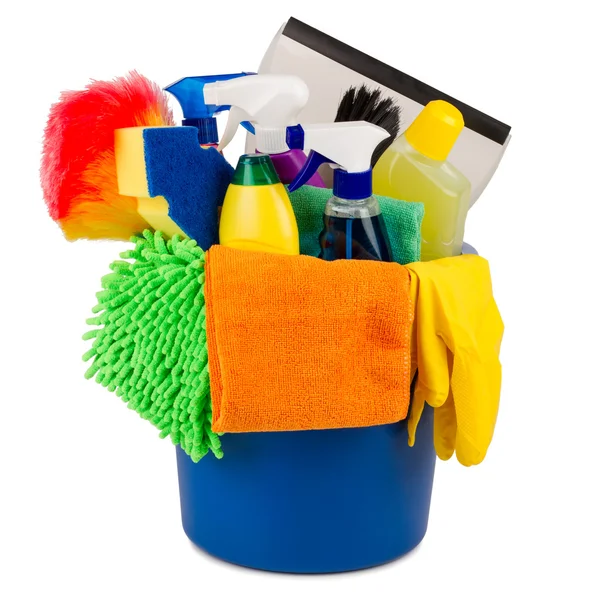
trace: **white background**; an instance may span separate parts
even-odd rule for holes
[[[462,599],[566,597],[580,599],[600,597],[597,574],[600,500],[598,474],[600,371],[598,300],[599,162],[598,29],[591,2],[418,2],[266,2],[96,2],[56,0],[42,3],[14,2],[0,14],[1,109],[0,143],[2,196],[0,450],[0,597],[4,599],[325,598],[433,598]],[[83,380],[85,343],[80,340],[102,276],[125,243],[67,243],[45,211],[38,180],[41,137],[48,109],[63,89],[81,89],[90,78],[107,79],[134,68],[163,86],[184,75],[255,70],[272,36],[290,14],[512,125],[514,137],[497,173],[469,216],[466,237],[491,263],[496,297],[505,321],[503,394],[495,438],[484,464],[467,470],[454,461],[438,462],[428,534],[418,549],[396,563],[363,572],[331,576],[287,576],[247,570],[220,562],[193,548],[181,529],[174,448],[102,386]],[[229,158],[242,148],[239,137]]]

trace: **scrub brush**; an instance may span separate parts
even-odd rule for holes
[[[133,70],[128,75],[109,81],[92,81],[84,90],[63,92],[58,102],[52,106],[45,130],[40,174],[43,193],[51,218],[58,222],[68,240],[83,238],[94,239],[127,239],[148,227],[147,222],[137,213],[137,198],[118,194],[114,147],[115,129],[142,126],[175,126],[172,113],[168,106],[166,96],[158,86]]]
[[[346,90],[338,106],[335,122],[366,121],[383,128],[391,135],[376,146],[372,156],[371,165],[373,168],[382,155],[398,136],[400,128],[401,109],[392,97],[384,97],[380,88],[371,90],[364,84],[359,88],[352,86]]]

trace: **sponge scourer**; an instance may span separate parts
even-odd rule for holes
[[[196,128],[190,127],[139,127],[116,130],[115,135],[115,152],[120,193],[138,197],[138,210],[151,226],[169,236],[182,233],[195,240],[205,250],[218,241],[218,208],[222,203],[234,170],[214,148],[199,147]]]

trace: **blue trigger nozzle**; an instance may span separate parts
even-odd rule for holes
[[[289,126],[286,129],[286,143],[290,150],[296,149],[303,150],[304,148],[304,131],[301,125],[297,124],[299,125]]]
[[[253,135],[255,135],[255,129],[251,122],[247,121],[242,121],[241,124],[244,129]]]
[[[313,150],[311,150],[307,159],[303,167],[288,188],[288,192],[293,192],[308,182],[322,164],[334,162],[323,155]]]

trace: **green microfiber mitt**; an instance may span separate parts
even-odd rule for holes
[[[421,225],[424,213],[424,205],[420,203],[407,202],[377,195],[389,237],[393,260],[401,264],[406,264],[420,260],[421,234]],[[305,185],[289,195],[297,221],[300,234],[300,253],[317,257],[320,251],[318,237],[323,227],[323,213],[326,203],[332,195],[332,190]]]
[[[157,427],[162,438],[168,436],[197,462],[211,449],[217,458],[222,457],[220,438],[211,430],[212,414],[205,323],[204,282],[204,252],[193,239],[180,239],[177,235],[167,241],[160,232],[144,231],[143,237],[134,237],[135,249],[124,252],[110,267],[113,272],[102,279],[103,290],[97,294],[98,304],[92,311],[100,315],[88,320],[88,324],[99,327],[85,334],[84,339],[94,339],[93,346],[84,356],[84,360],[94,359],[86,374],[120,396],[128,406]]]

